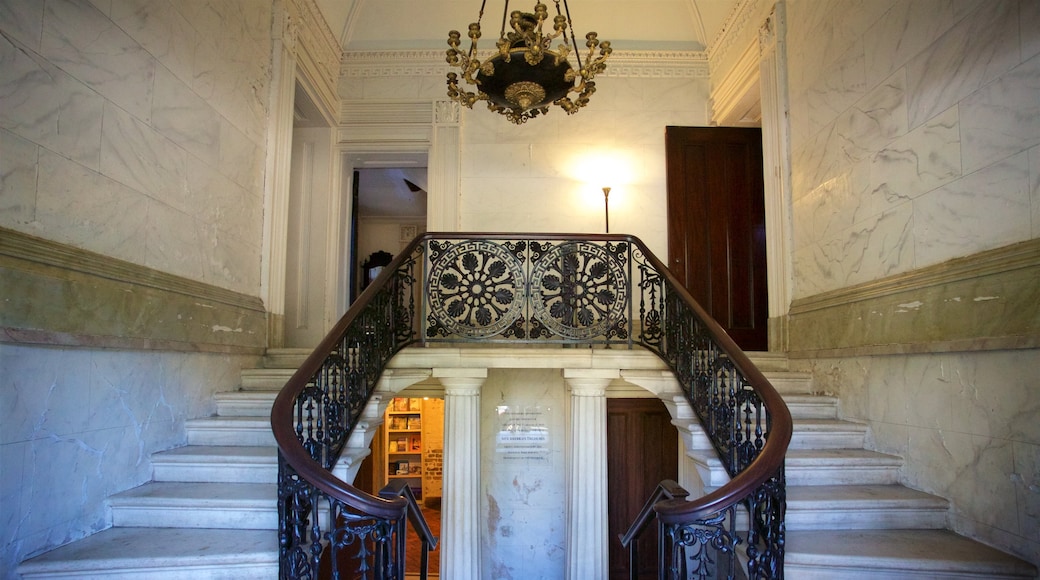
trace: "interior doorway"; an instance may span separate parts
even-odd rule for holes
[[[692,296],[730,335],[741,349],[752,351],[768,351],[768,297],[762,133],[759,128],[685,127],[666,127],[668,241],[668,266]]]
[[[377,158],[368,156],[355,158],[352,183],[352,230],[350,263],[351,267],[350,298],[352,302],[378,273],[378,268],[388,263],[387,257],[392,259],[417,235],[426,232],[427,214],[427,154],[388,154]]]
[[[621,547],[618,536],[625,533],[656,486],[664,479],[678,480],[678,433],[664,404],[658,399],[623,399],[607,398],[608,500],[609,572],[611,580],[629,579],[628,551]],[[638,542],[639,560],[637,578],[657,578],[657,537],[656,526],[650,526]]]

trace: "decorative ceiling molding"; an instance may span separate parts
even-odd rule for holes
[[[751,27],[757,31],[757,23],[752,22],[755,15],[761,11],[764,0],[740,0],[727,20],[709,46],[707,51],[710,64],[712,70],[718,70],[721,64],[726,58],[745,32]]]
[[[444,76],[450,69],[445,60],[445,52],[440,50],[404,50],[400,51],[348,51],[343,54],[341,76],[345,78],[419,76]],[[614,50],[605,72],[600,76],[639,78],[708,78],[708,54],[702,51],[636,51]],[[481,52],[480,59],[493,55],[493,51]]]
[[[310,80],[317,95],[326,107],[333,108],[336,101],[339,67],[342,60],[342,50],[335,36],[314,0],[287,0],[285,7],[292,32],[296,36],[292,40],[293,50],[297,60],[297,65],[303,69],[305,74]]]

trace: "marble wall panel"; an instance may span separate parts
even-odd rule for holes
[[[910,126],[916,127],[938,113],[945,110],[984,85],[1008,71],[1020,62],[1018,0],[1006,0],[985,3],[948,31],[927,49],[908,63],[908,107]]]
[[[563,576],[565,564],[566,512],[565,452],[567,404],[562,375],[558,369],[516,370],[491,368],[481,394],[481,448],[482,522],[487,522],[481,533],[482,566],[485,574],[502,578],[558,578]],[[546,426],[548,437],[543,454],[531,459],[510,456],[498,446],[498,434],[509,425],[510,412],[526,412],[535,424]]]
[[[860,209],[865,215],[886,210],[891,204],[902,203],[950,182],[962,175],[961,158],[960,115],[957,106],[950,109],[934,117],[904,136],[890,142],[871,158],[870,177],[870,201],[884,200],[883,204],[866,203]]]
[[[42,34],[44,3],[34,0],[10,0],[0,3],[0,28],[9,39],[26,46],[35,51],[39,51]]]
[[[828,125],[864,95],[866,90],[863,46],[861,42],[856,42],[838,59],[819,75],[819,81],[806,90],[805,99],[809,109],[808,116],[809,122],[808,131],[813,134]]]
[[[1013,447],[1015,475],[1011,478],[1015,484],[1017,499],[1020,507],[1019,519],[1022,535],[1027,538],[1040,539],[1040,445],[1018,442],[1014,442]],[[1033,559],[1040,560],[1040,554],[1036,554]]]
[[[200,97],[186,84],[162,66],[157,68],[155,84],[156,90],[153,102],[151,126],[164,137],[198,158],[215,167],[220,161],[221,117]]]
[[[56,233],[51,235],[54,240],[99,253],[136,263],[143,263],[148,232],[147,215],[150,207],[157,203],[122,184],[44,149],[40,158],[40,170],[37,191],[35,231]]]
[[[97,168],[101,138],[103,98],[88,87],[34,53],[15,45],[5,36],[0,36],[0,126],[91,168]]]
[[[146,222],[148,237],[146,241],[144,265],[194,280],[205,280],[202,261],[202,248],[208,242],[200,235],[198,220],[179,210],[161,203],[154,203],[149,205]]]
[[[1027,60],[1040,53],[1040,5],[1036,2],[1023,2],[1019,4],[1020,14],[1020,26],[1022,59]]]
[[[220,144],[219,161],[220,170],[239,185],[249,191],[256,200],[262,200],[264,188],[264,179],[265,149],[249,139],[246,134],[241,131],[225,119],[221,117],[219,140]]]
[[[185,187],[186,173],[186,152],[148,125],[110,104],[106,104],[104,130],[102,135],[101,166],[102,173],[158,201],[184,211],[189,211],[193,209]]]
[[[85,0],[55,0],[46,3],[41,48],[41,54],[51,62],[139,119],[149,121],[156,61],[131,38]]]
[[[144,48],[153,57],[180,80],[189,84],[193,76],[193,65],[196,40],[196,31],[191,25],[173,6],[177,3],[166,0],[119,0],[112,3],[110,14],[112,21]]]
[[[35,217],[36,205],[36,186],[38,170],[38,146],[7,131],[0,129],[0,222],[19,229],[29,229]]]
[[[884,213],[869,217],[844,231],[837,237],[817,243],[795,251],[793,257],[793,266],[797,295],[810,295],[874,279],[910,269],[914,262],[914,248],[911,236],[913,224],[910,204],[902,204]]]
[[[986,0],[915,0],[894,2],[891,7],[863,36],[866,58],[866,78],[869,83],[878,82],[906,64],[912,58],[923,51],[966,15],[984,4]]]
[[[246,291],[251,288],[255,288],[259,283],[259,268],[241,268],[240,264],[252,264],[258,267],[261,259],[259,246],[250,241],[246,241],[236,235],[211,226],[199,225],[199,231],[207,242],[201,249],[201,256],[204,280],[212,284],[238,291]],[[241,328],[229,330],[233,332],[242,332]]]
[[[1040,56],[1035,56],[994,81],[986,85],[960,102],[963,164],[965,173],[984,167],[1008,156],[1040,144]]]
[[[916,266],[921,267],[986,249],[994,248],[1030,238],[1031,230],[1028,173],[1028,156],[1023,153],[995,164],[922,196],[912,201],[914,215],[913,232]]]

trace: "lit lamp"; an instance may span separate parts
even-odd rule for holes
[[[552,32],[543,32],[543,24],[548,18],[548,7],[538,0],[532,14],[516,10],[508,12],[508,0],[504,2],[502,25],[496,46],[498,52],[483,62],[477,58],[477,44],[481,34],[480,20],[486,0],[482,0],[477,22],[471,23],[468,29],[471,45],[468,51],[460,50],[461,34],[455,30],[450,31],[446,62],[461,69],[462,80],[477,90],[469,91],[459,84],[459,75],[453,71],[447,74],[448,97],[471,109],[477,100],[487,100],[489,110],[504,115],[513,123],[520,124],[548,111],[550,104],[556,104],[570,114],[585,106],[596,89],[593,77],[606,69],[605,61],[612,52],[610,42],[598,40],[596,31],[586,34],[587,55],[582,63],[574,33],[567,0],[554,1],[557,14],[552,20]],[[576,55],[577,69],[573,68],[566,58],[573,49]],[[560,36],[563,41],[554,49],[551,42]],[[578,96],[572,100],[568,95],[573,92]],[[506,32],[507,21],[512,31]]]
[[[612,188],[608,187],[603,187],[605,215],[605,219],[606,233],[610,234],[609,233],[609,194]]]

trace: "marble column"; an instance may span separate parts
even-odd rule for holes
[[[571,393],[568,481],[567,557],[566,579],[573,580],[607,577],[608,569],[607,476],[606,443],[606,388],[620,373],[616,370],[584,369],[564,369],[564,379]]]
[[[461,580],[479,580],[481,575],[480,532],[480,391],[487,377],[487,369],[434,369],[433,374],[444,387],[445,412],[442,517],[440,556],[440,577]]]

